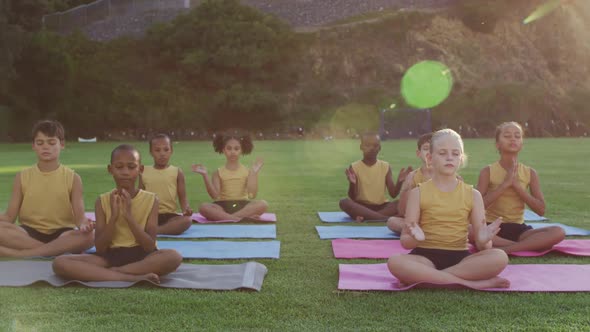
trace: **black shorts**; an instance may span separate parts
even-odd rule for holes
[[[65,232],[70,231],[75,229],[73,228],[61,228],[56,230],[52,233],[51,234],[47,234],[40,232],[33,228],[25,225],[20,225],[21,228],[25,230],[30,237],[34,239],[44,243],[48,243],[56,239],[62,234]]]
[[[442,270],[455,265],[462,261],[466,257],[470,255],[470,252],[467,250],[446,250],[440,249],[418,248],[420,247],[414,249],[408,254],[418,255],[422,256],[430,260],[435,266],[436,270]]]
[[[382,204],[368,204],[357,202],[359,204],[371,210],[376,212],[381,210],[385,208],[386,206],[390,204],[390,202],[386,202]]]
[[[221,206],[226,213],[232,214],[237,212],[244,208],[246,205],[250,203],[250,201],[248,200],[230,200],[226,201],[215,201],[214,204]]]
[[[110,267],[118,267],[140,261],[152,253],[144,251],[141,246],[137,246],[133,247],[127,247],[109,248],[105,254],[94,253],[103,258],[108,262]]]
[[[519,224],[521,223],[502,223],[500,226],[500,230],[496,235],[500,237],[512,241],[517,242],[522,234],[528,230],[533,229],[532,226],[526,225],[525,223]]]
[[[158,225],[160,226],[166,224],[172,218],[180,216],[179,214],[173,213],[164,213],[158,215]]]

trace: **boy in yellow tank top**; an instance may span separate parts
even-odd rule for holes
[[[534,229],[524,223],[524,214],[525,204],[540,216],[545,214],[545,203],[538,176],[535,170],[518,162],[518,155],[522,148],[524,133],[520,124],[513,122],[506,122],[499,125],[496,129],[496,147],[501,156],[499,161],[482,169],[479,178],[477,187],[483,196],[488,222],[497,218],[503,219],[500,232],[494,239],[494,247],[500,248],[508,253],[520,251],[539,251],[548,250],[565,238],[565,232],[561,227],[555,226]]]
[[[145,166],[144,170],[139,179],[139,188],[154,193],[158,196],[159,202],[158,228],[157,233],[175,235],[181,234],[191,226],[192,222],[191,216],[193,212],[187,200],[185,180],[184,174],[180,168],[169,164],[170,159],[173,152],[173,148],[169,137],[164,134],[158,134],[149,140],[150,153],[154,160],[154,166]],[[180,201],[180,205],[182,209],[182,215],[177,214],[177,200]]]
[[[252,153],[253,145],[251,135],[228,131],[223,133],[216,133],[213,142],[214,151],[225,155],[226,159],[225,165],[214,172],[211,180],[204,165],[200,164],[192,165],[192,172],[202,175],[208,193],[214,201],[213,203],[203,203],[198,210],[208,220],[258,221],[259,217],[268,210],[268,203],[263,200],[254,200],[258,191],[258,175],[263,165],[263,160],[258,157],[250,169],[241,164],[239,160],[242,155]]]
[[[398,175],[397,183],[393,184],[392,173],[389,163],[376,159],[381,149],[381,141],[379,135],[375,133],[366,133],[361,136],[361,143],[360,148],[363,153],[363,159],[353,163],[345,171],[349,184],[348,197],[339,201],[340,209],[358,222],[366,221],[385,221],[389,217],[397,214],[397,201],[392,202],[388,202],[385,196],[386,189],[393,199],[399,194],[401,186],[406,176],[413,169],[410,167],[401,169]]]
[[[421,167],[410,172],[406,177],[401,188],[400,197],[397,207],[398,209],[397,215],[389,218],[387,222],[387,227],[391,230],[398,233],[401,232],[404,222],[404,218],[409,192],[420,184],[431,179],[432,173],[432,168],[427,164],[426,156],[430,151],[430,144],[432,133],[428,133],[420,136],[417,142],[416,156],[422,161]]]
[[[95,204],[96,224],[95,240],[96,254],[68,255],[57,257],[53,263],[53,269],[56,274],[66,279],[86,281],[127,281],[148,280],[159,284],[159,277],[175,271],[181,263],[183,257],[174,250],[169,249],[157,250],[156,243],[158,208],[158,200],[155,194],[136,188],[135,184],[143,168],[139,153],[133,146],[124,144],[113,149],[108,170],[115,180],[116,189],[103,194],[97,199]]]
[[[500,249],[491,249],[493,236],[499,231],[501,220],[497,220],[486,227],[485,220],[485,212],[481,195],[475,190],[457,177],[457,171],[464,161],[463,144],[460,136],[449,128],[435,132],[431,142],[431,151],[426,158],[433,169],[433,178],[411,190],[409,195],[404,225],[401,237],[401,243],[404,248],[413,250],[408,254],[391,256],[388,261],[388,270],[403,284],[412,284],[422,282],[436,284],[458,284],[477,289],[509,287],[510,282],[497,276],[508,264],[508,256]],[[480,252],[473,254],[468,251],[468,226],[472,227],[476,245]]]
[[[82,182],[79,175],[72,170],[60,164],[59,160],[60,152],[65,146],[65,138],[63,126],[57,121],[45,120],[37,123],[32,130],[33,142],[32,147],[37,156],[37,164],[18,173],[15,177],[11,198],[6,213],[0,216],[0,256],[17,257],[48,256],[54,256],[68,252],[81,252],[93,246],[93,225],[84,215],[84,203],[82,193]],[[20,227],[14,224],[18,217]]]

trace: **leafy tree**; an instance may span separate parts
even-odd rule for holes
[[[263,14],[250,7],[240,5],[238,0],[227,0],[215,1],[207,0],[189,14],[181,16],[170,23],[158,26],[150,31],[149,40],[161,67],[173,70],[183,77],[188,85],[197,91],[211,95],[211,100],[201,102],[206,112],[212,114],[209,119],[214,127],[234,126],[238,124],[252,128],[271,125],[280,119],[281,111],[285,102],[285,93],[297,80],[295,65],[298,52],[298,41],[294,34],[286,24],[271,16]]]

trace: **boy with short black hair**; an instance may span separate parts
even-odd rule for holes
[[[340,208],[358,222],[369,220],[374,221],[381,220],[385,221],[389,217],[397,214],[397,201],[392,202],[388,202],[385,196],[386,189],[391,197],[394,198],[399,194],[402,184],[406,176],[412,169],[411,167],[401,169],[396,183],[393,182],[391,168],[388,162],[377,159],[378,154],[381,149],[381,140],[378,134],[374,133],[366,133],[361,136],[361,143],[360,148],[363,153],[363,159],[353,163],[345,171],[349,183],[348,198],[340,200]]]

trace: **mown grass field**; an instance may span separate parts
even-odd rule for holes
[[[265,165],[260,176],[260,198],[266,199],[278,217],[278,238],[281,242],[281,258],[277,260],[260,260],[269,270],[261,292],[237,291],[228,292],[160,289],[148,287],[136,287],[128,289],[89,289],[81,287],[52,288],[44,285],[22,288],[0,288],[0,331],[112,331],[247,330],[434,330],[509,331],[520,330],[541,331],[548,330],[587,331],[590,327],[590,293],[489,293],[464,290],[415,290],[399,293],[373,292],[343,292],[337,290],[338,263],[378,263],[380,260],[336,260],[332,255],[330,241],[319,239],[313,226],[321,224],[315,212],[338,210],[338,200],[346,194],[347,186],[344,171],[345,166],[360,157],[359,141],[339,141],[256,141],[253,155],[244,158],[244,164],[250,164],[255,156],[264,157]],[[527,139],[520,160],[538,170],[547,203],[547,216],[553,221],[590,229],[590,171],[590,139],[566,139]],[[106,170],[110,152],[117,142],[92,144],[68,143],[62,154],[62,162],[75,169],[83,178],[86,209],[91,210],[98,194],[110,190],[114,185]],[[189,173],[191,163],[202,162],[211,170],[223,164],[223,156],[214,154],[210,142],[178,142],[171,162],[185,169],[189,198],[194,208],[201,202],[209,200],[200,177]],[[2,144],[0,148],[0,210],[7,206],[14,175],[19,169],[35,163],[35,157],[28,144]],[[461,172],[467,183],[475,183],[480,169],[497,158],[492,139],[465,141],[470,164]],[[392,163],[395,175],[401,166],[418,166],[414,140],[384,142],[380,158]],[[590,258],[575,258],[552,254],[541,258],[511,258],[512,263],[556,263],[589,264]],[[147,143],[135,142],[143,154],[143,162],[151,164]],[[221,264],[244,262],[240,260],[222,261],[193,260],[188,263]]]

